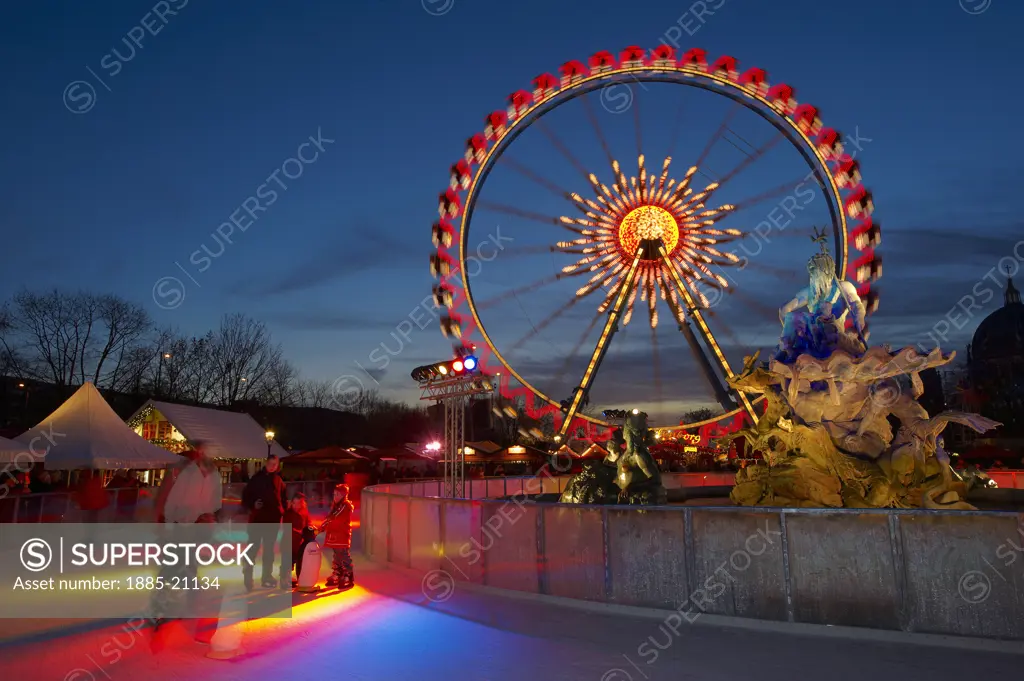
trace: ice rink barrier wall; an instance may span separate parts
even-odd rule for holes
[[[467,481],[467,499],[442,499],[440,481],[380,485],[363,490],[362,549],[371,560],[453,580],[509,590],[615,604],[697,613],[787,622],[1014,640],[1024,640],[1024,514],[1001,512],[751,508],[678,506],[637,508],[536,503],[514,495],[559,492],[567,478],[506,478]]]

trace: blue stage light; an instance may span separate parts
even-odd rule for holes
[[[477,365],[477,360],[474,356],[469,356],[464,358],[463,363],[466,371],[472,371],[476,369]]]

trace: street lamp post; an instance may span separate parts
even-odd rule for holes
[[[268,449],[267,452],[268,460],[272,452],[271,451],[272,443],[275,436],[275,432],[271,430],[266,430],[265,435]]]

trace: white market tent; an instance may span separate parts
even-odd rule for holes
[[[215,459],[234,459],[265,460],[268,455],[268,446],[264,428],[248,414],[217,409],[149,400],[130,418],[129,423],[151,408],[159,413],[190,443],[204,442],[206,455]],[[285,458],[289,453],[275,441],[270,444],[269,453]]]
[[[166,467],[181,462],[181,457],[146,441],[134,432],[110,407],[92,383],[86,382],[66,401],[38,425],[15,439],[21,453],[19,461],[26,463],[42,461],[46,470],[98,469],[103,470],[130,469],[142,470]]]
[[[25,446],[15,441],[0,437],[0,463],[27,461],[28,454]],[[19,459],[19,454],[23,455]]]

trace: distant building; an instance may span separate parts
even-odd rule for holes
[[[926,410],[930,416],[934,416],[947,409],[947,405],[942,378],[938,370],[934,368],[930,368],[923,371],[919,374],[924,391],[918,401]]]
[[[994,433],[995,437],[981,436],[981,440],[1018,453],[1024,451],[1024,302],[1009,275],[1004,294],[1004,304],[984,319],[979,325],[968,348],[968,375],[967,386],[971,400],[981,414],[1004,424]]]

